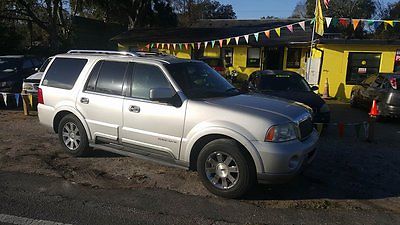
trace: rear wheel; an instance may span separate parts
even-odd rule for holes
[[[236,141],[229,139],[220,139],[209,142],[200,152],[197,163],[198,172],[204,186],[211,192],[216,195],[227,198],[238,198],[247,192],[255,183],[255,169],[252,160],[244,154]]]
[[[70,114],[61,119],[59,124],[58,131],[59,139],[65,151],[74,156],[81,156],[87,153],[89,147],[87,135],[85,130],[82,124],[76,116]]]

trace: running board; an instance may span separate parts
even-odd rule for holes
[[[111,147],[101,144],[94,144],[90,143],[89,146],[95,148],[121,155],[131,157],[133,157],[145,160],[150,161],[166,166],[178,168],[188,170],[188,164],[179,160],[176,160],[158,155],[149,153],[145,155],[136,153],[134,152],[135,150],[131,148],[127,149],[128,148],[120,145],[118,145],[119,149],[117,149],[116,150],[117,144],[116,147]]]

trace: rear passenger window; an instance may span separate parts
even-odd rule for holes
[[[167,88],[171,87],[168,81],[159,67],[151,65],[145,64],[136,63],[134,67],[134,72],[132,84],[131,89],[132,87],[131,93],[132,97],[144,99],[149,99],[150,89],[157,88]]]
[[[53,62],[48,70],[42,83],[42,85],[47,86],[65,89],[72,89],[79,75],[86,64],[87,60],[86,59],[68,58],[56,58]]]
[[[89,77],[89,80],[87,81],[86,90],[91,91],[95,91],[96,82],[98,77],[98,74],[100,70],[102,63],[102,61],[101,61],[97,63],[96,64],[92,70]]]
[[[97,78],[98,76],[95,86],[94,91],[109,94],[118,95],[122,95],[122,91],[124,80],[125,75],[128,64],[127,62],[105,61],[103,61],[99,72]],[[88,84],[88,88],[90,88],[94,85],[92,79],[92,75]],[[97,68],[94,68],[94,72],[95,70]]]

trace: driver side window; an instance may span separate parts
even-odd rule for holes
[[[154,65],[138,63],[135,63],[133,76],[131,88],[131,97],[150,100],[149,94],[151,89],[156,88],[172,88],[169,82],[160,68]]]

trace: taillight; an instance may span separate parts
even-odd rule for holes
[[[38,104],[44,104],[43,93],[41,88],[38,88]]]

